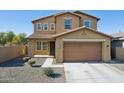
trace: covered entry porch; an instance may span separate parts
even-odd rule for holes
[[[28,43],[28,55],[32,57],[33,56],[37,56],[38,57],[43,56],[41,57],[45,56],[43,57],[50,56],[55,56],[55,41],[53,40],[30,40]]]

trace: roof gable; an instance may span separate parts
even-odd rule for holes
[[[62,12],[64,13],[59,13],[53,16],[56,16],[54,17],[60,16],[66,14],[70,14],[78,17],[82,17],[80,15],[72,12]]]
[[[89,30],[93,32],[107,37],[111,39],[114,37],[111,36],[106,34],[95,30],[90,28],[84,27],[80,27],[75,29],[68,31],[70,32],[65,32],[58,34],[54,35],[55,38],[58,37],[68,34],[79,31],[83,29]]]
[[[90,15],[86,13],[78,11],[74,11],[76,12],[62,12],[55,14],[44,17],[34,20],[32,22],[33,24],[36,20],[37,21],[47,18],[51,17],[55,17],[60,16],[64,14],[70,14],[78,17],[82,17],[79,15],[81,14],[94,18],[98,20],[99,20],[101,19],[95,16]]]
[[[82,17],[80,15],[72,12],[63,12],[59,13],[52,15],[40,18],[32,21],[33,24],[36,20],[37,21],[51,17],[55,17],[60,16],[66,14],[70,14],[78,17]]]

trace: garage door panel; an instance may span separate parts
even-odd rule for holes
[[[74,42],[76,43],[72,42],[65,42],[64,45],[64,52],[63,50],[64,54],[63,57],[64,55],[64,61],[92,61],[92,60],[96,61],[101,60],[101,43],[89,42],[85,43],[87,42]]]

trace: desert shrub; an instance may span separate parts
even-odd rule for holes
[[[29,60],[28,63],[30,66],[34,66],[32,65],[36,63],[36,61],[34,60]]]
[[[51,77],[53,75],[54,71],[52,68],[45,68],[44,70],[44,74],[49,77]]]
[[[26,62],[30,61],[28,60],[32,58],[28,57],[23,57],[23,61]]]

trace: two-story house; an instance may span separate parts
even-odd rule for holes
[[[38,19],[32,21],[32,22],[34,26],[34,33],[28,37],[28,54],[29,56],[40,55],[51,55],[55,56],[56,60],[56,62],[67,62],[90,61],[103,61],[107,62],[110,61],[111,58],[110,53],[110,42],[112,37],[108,35],[101,32],[97,31],[97,24],[100,19],[96,17],[79,11],[74,11],[76,12],[67,12],[59,13],[45,17]]]

